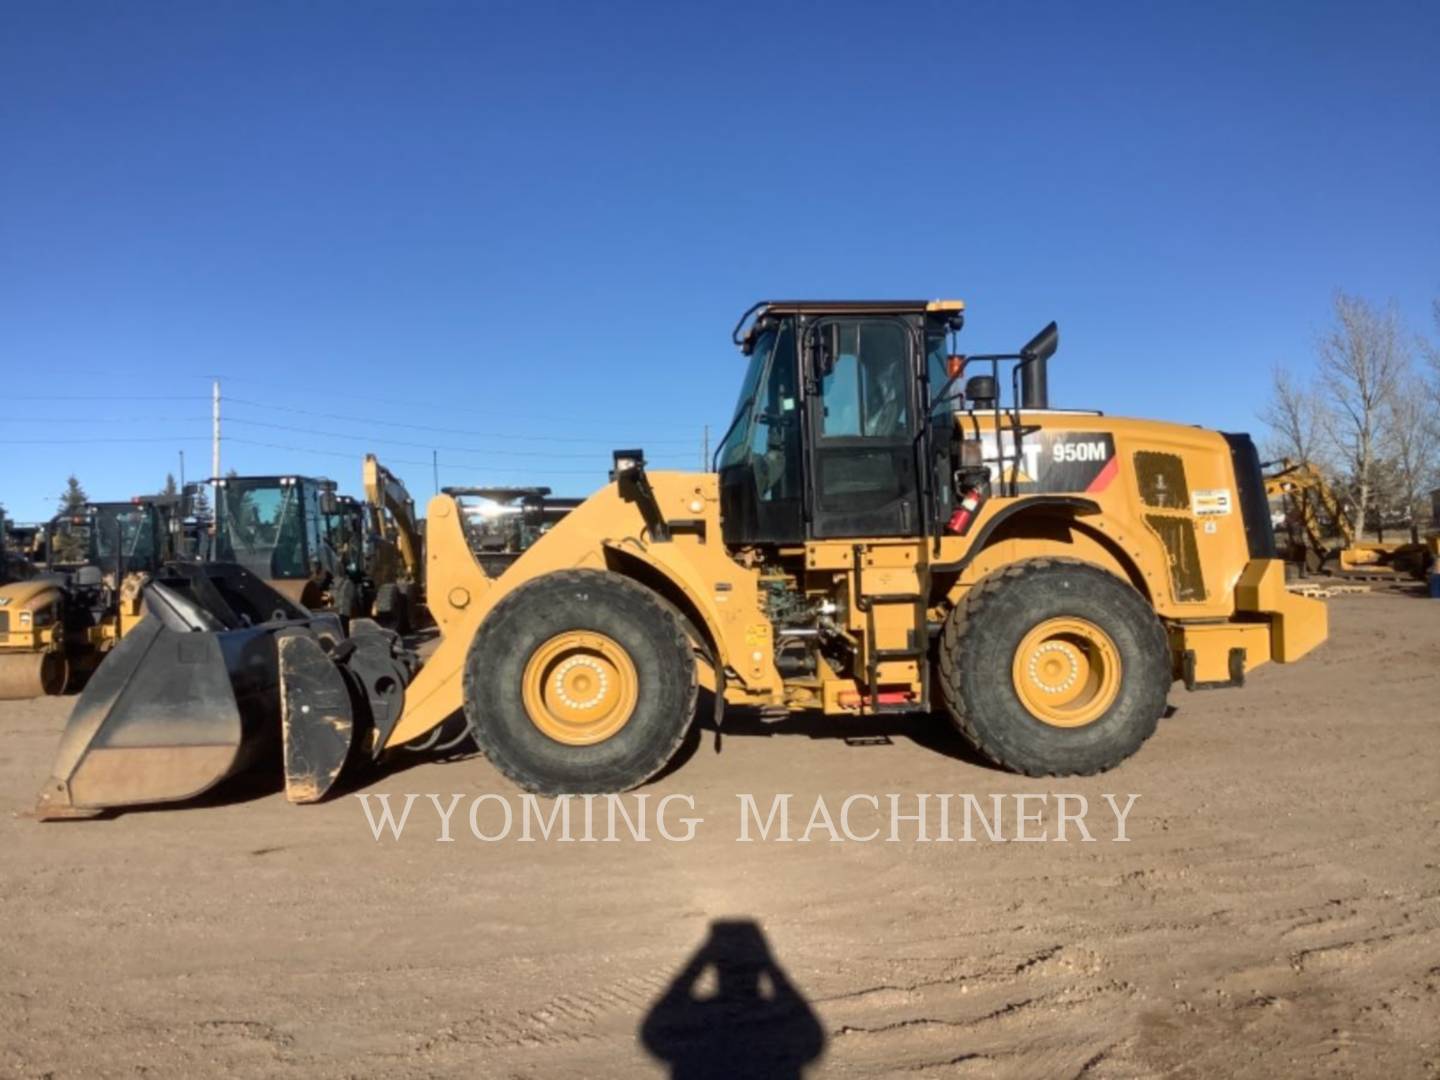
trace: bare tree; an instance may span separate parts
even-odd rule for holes
[[[1326,413],[1320,396],[1313,385],[1302,381],[1287,367],[1278,364],[1272,369],[1270,398],[1258,415],[1270,430],[1265,449],[1269,456],[1289,458],[1294,461],[1317,463],[1322,455]]]
[[[1386,455],[1393,463],[1394,481],[1394,499],[1410,530],[1412,543],[1419,541],[1418,522],[1425,513],[1426,496],[1436,477],[1437,454],[1440,450],[1440,431],[1437,427],[1433,400],[1425,382],[1416,372],[1408,371],[1401,375],[1383,413],[1384,447]]]
[[[1428,371],[1425,377],[1427,392],[1437,416],[1440,416],[1440,335],[1434,341],[1422,335],[1419,339],[1419,349],[1428,362]],[[1440,297],[1432,301],[1432,317],[1438,336],[1440,333]]]
[[[1394,307],[1380,310],[1362,298],[1338,292],[1334,299],[1334,324],[1318,340],[1318,373],[1336,416],[1330,435],[1353,478],[1358,504],[1357,535],[1363,535],[1371,494],[1382,415],[1408,362],[1408,347]]]

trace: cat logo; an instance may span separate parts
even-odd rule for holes
[[[982,435],[983,454],[993,481],[1017,493],[1056,492],[1102,492],[1114,479],[1119,470],[1111,434],[1100,432],[1063,432],[1031,431],[1017,441],[1008,429],[998,442],[991,431]]]
[[[1018,464],[1006,466],[1001,472],[1002,480],[1005,484],[1026,485],[1035,484],[1035,479],[1031,476]]]

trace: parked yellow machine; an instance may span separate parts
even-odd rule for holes
[[[376,586],[372,608],[375,618],[384,625],[407,631],[422,617],[424,602],[423,575],[423,536],[413,501],[402,481],[382,465],[373,454],[366,454],[362,467],[362,484],[365,495],[366,528],[370,549],[367,559],[368,574]]]
[[[338,494],[334,480],[297,475],[231,476],[216,482],[217,506],[211,555],[215,561],[238,564],[295,603],[312,610],[335,611],[345,618],[373,616],[386,625],[407,631],[422,602],[419,575],[421,543],[412,501],[400,481],[368,453],[361,468],[366,500]]]
[[[0,699],[29,698],[62,693],[74,675],[94,667],[142,617],[141,591],[146,577],[167,557],[169,513],[163,499],[138,498],[129,502],[90,503],[73,513],[61,514],[45,526],[39,543],[44,556],[33,577],[0,587]]]
[[[709,473],[649,472],[640,451],[616,451],[611,484],[574,506],[529,496],[537,528],[508,530],[503,544],[476,544],[476,531],[517,508],[470,490],[440,493],[428,506],[424,581],[441,642],[410,683],[397,649],[371,634],[354,646],[311,626],[278,623],[270,636],[290,798],[312,802],[332,786],[353,748],[374,757],[422,738],[459,712],[493,764],[524,789],[550,794],[620,791],[644,782],[668,761],[692,724],[701,687],[713,692],[718,725],[725,707],[746,707],[773,721],[809,711],[851,718],[894,712],[942,712],[992,762],[1031,775],[1091,774],[1118,765],[1154,732],[1174,680],[1194,689],[1240,685],[1257,665],[1298,660],[1326,638],[1325,606],[1286,592],[1258,459],[1249,437],[1049,407],[1046,368],[1059,340],[1053,323],[1017,354],[959,357],[952,346],[964,316],[960,302],[763,302],[746,313],[734,337],[749,361],[734,417]],[[251,730],[235,695],[224,723],[202,732],[213,703],[191,695],[183,748],[197,748],[188,772],[141,696],[117,706],[132,671],[157,683],[186,634],[112,658],[116,691],[80,716],[39,808],[46,817],[194,795],[234,771]],[[106,776],[154,775],[150,790],[108,787]],[[216,656],[237,650],[222,631]]]
[[[1419,542],[1375,542],[1358,540],[1356,531],[1328,480],[1313,463],[1284,459],[1274,464],[1278,467],[1265,475],[1266,495],[1283,499],[1288,529],[1292,536],[1290,558],[1310,570],[1328,570],[1346,575],[1404,576],[1422,580],[1435,563],[1440,541],[1434,533]],[[1333,547],[1326,539],[1327,523],[1340,542]]]

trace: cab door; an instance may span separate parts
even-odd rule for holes
[[[883,317],[838,317],[821,319],[807,327],[805,358],[808,368],[807,426],[809,462],[807,492],[811,538],[916,536],[921,532],[920,497],[915,456],[917,423],[916,332],[906,319]]]
[[[798,543],[804,539],[803,464],[799,371],[793,322],[789,318],[761,334],[751,358],[755,369],[742,392],[739,413],[718,453],[722,518],[725,541],[729,545]]]

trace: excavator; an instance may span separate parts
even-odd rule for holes
[[[376,583],[371,608],[376,621],[406,634],[421,621],[424,615],[424,562],[422,525],[416,515],[414,501],[401,481],[380,463],[373,454],[366,454],[362,465],[365,529],[369,542],[369,552],[365,563],[367,578]]]
[[[1288,459],[1266,463],[1265,490],[1268,497],[1283,499],[1289,543],[1287,552],[1289,559],[1309,572],[1323,572],[1330,568],[1344,576],[1411,577],[1422,581],[1436,560],[1436,539],[1432,536],[1423,541],[1394,543],[1361,541],[1333,488],[1313,463]],[[1326,524],[1341,540],[1337,548],[1327,541]]]
[[[146,588],[147,619],[114,650],[77,703],[35,813],[41,818],[83,817],[126,806],[184,801],[265,760],[293,803],[317,802],[348,772],[434,738],[436,729],[460,716],[481,752],[517,787],[544,795],[620,792],[638,786],[667,765],[692,729],[705,690],[717,739],[732,708],[773,723],[824,714],[841,727],[901,712],[952,725],[991,764],[1031,776],[1089,775],[1121,765],[1156,732],[1174,683],[1195,691],[1243,687],[1262,664],[1299,662],[1327,638],[1325,605],[1286,590],[1258,455],[1248,436],[1050,405],[1047,371],[1060,337],[1052,322],[1016,352],[963,355],[957,348],[966,313],[961,301],[767,301],[749,308],[731,335],[745,362],[736,406],[708,472],[652,471],[639,447],[613,451],[608,484],[576,503],[541,490],[443,489],[427,506],[423,584],[440,640],[423,663],[377,623],[302,612],[241,567],[200,567]]]

